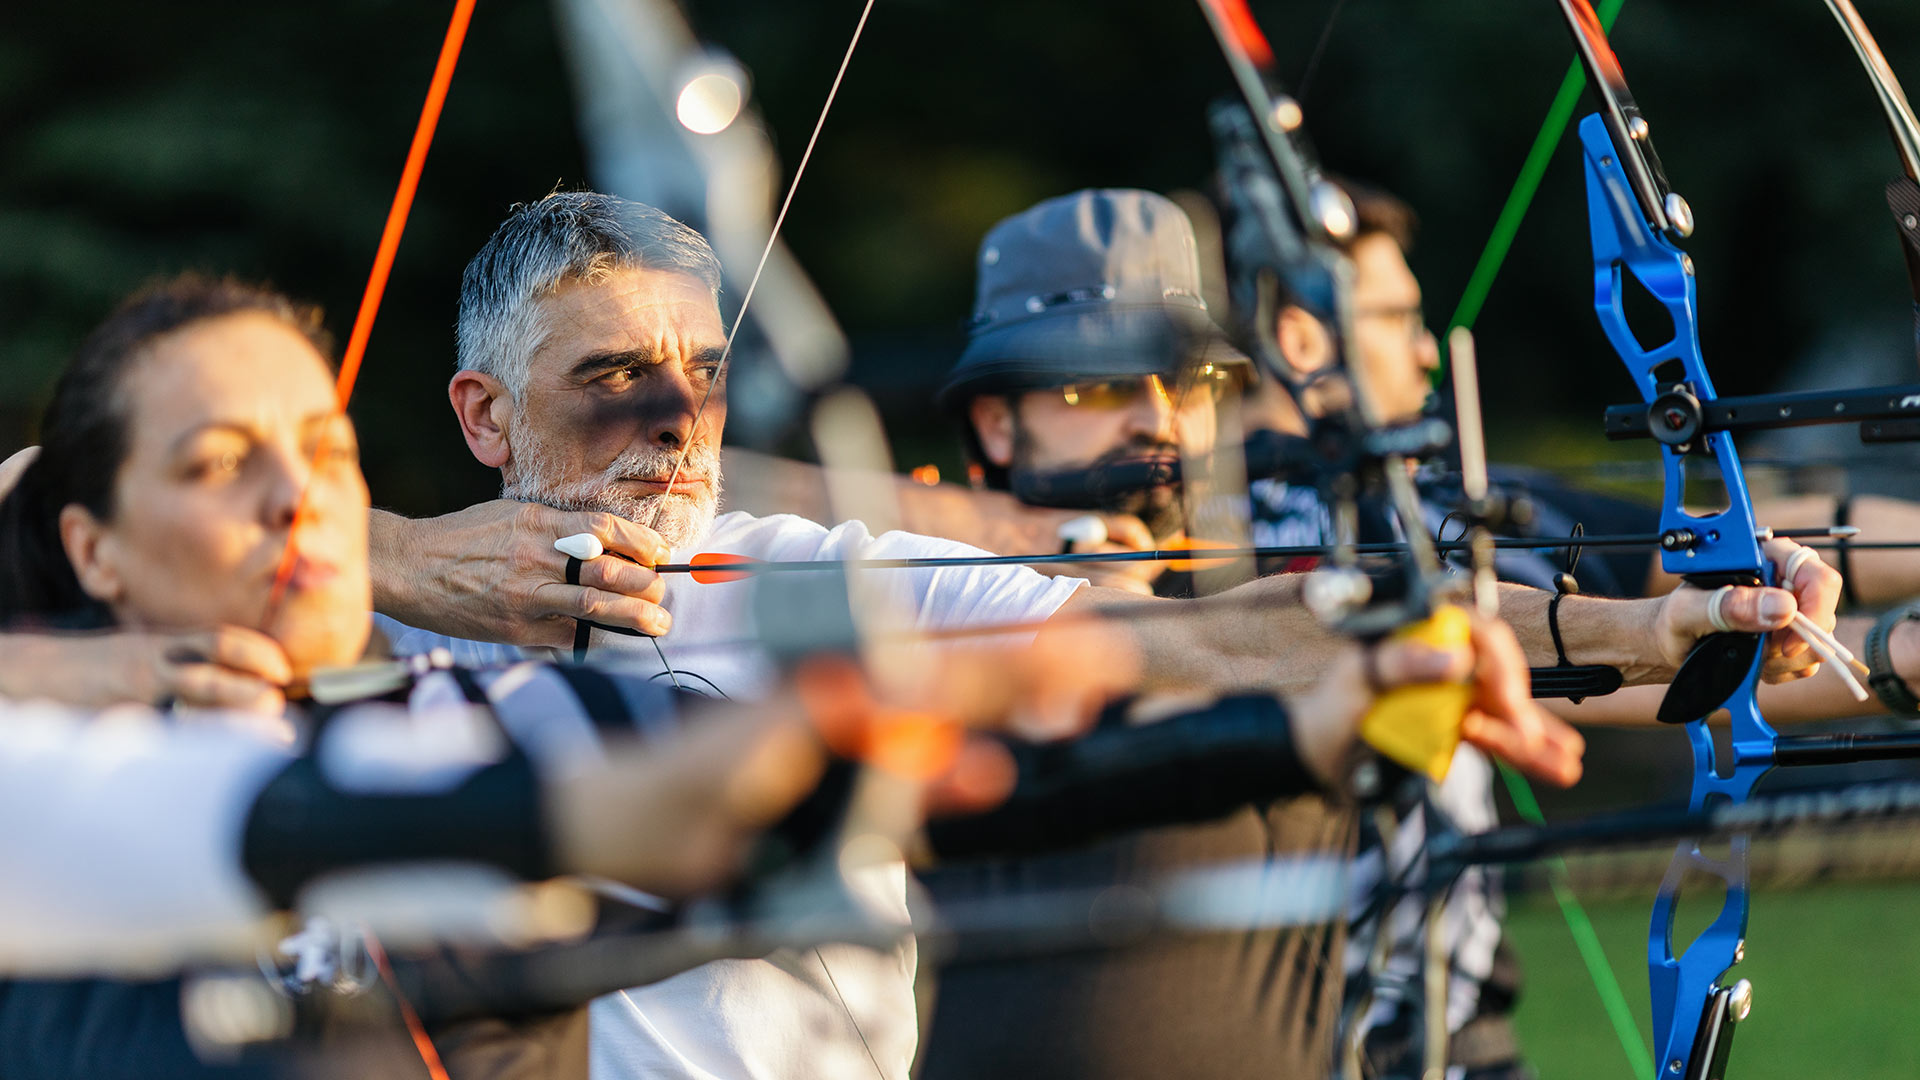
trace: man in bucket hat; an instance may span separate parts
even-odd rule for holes
[[[967,448],[991,488],[1010,488],[1031,500],[1108,511],[1113,543],[1083,534],[1068,543],[1076,550],[1141,548],[1183,539],[1189,506],[1197,492],[1183,490],[1180,477],[1204,476],[1217,437],[1217,402],[1251,375],[1250,361],[1226,344],[1202,297],[1195,237],[1183,210],[1151,191],[1088,190],[1048,200],[997,224],[981,242],[976,303],[967,346],[938,394],[941,406],[964,417]],[[1132,465],[1143,481],[1056,499],[1033,495],[1032,478]],[[1105,581],[1145,591],[1149,582],[1164,580],[1162,563],[1113,564]]]
[[[941,407],[964,417],[967,448],[991,486],[1031,493],[1032,478],[1130,464],[1204,462],[1214,449],[1220,399],[1251,374],[1249,359],[1227,346],[1202,300],[1195,237],[1185,213],[1166,197],[1136,190],[1091,190],[1047,200],[994,226],[980,246],[976,304],[967,347],[938,393]],[[1192,938],[1142,951],[1078,954],[1013,964],[970,964],[944,972],[921,1073],[926,1080],[1022,1072],[1053,1076],[1323,1074],[1341,985],[1336,932],[1318,927]],[[1012,890],[1120,885],[1176,867],[1229,859],[1346,850],[1352,820],[1317,797],[1240,810],[1213,824],[1150,829],[1067,854],[933,870],[926,881],[936,901],[974,900]],[[1184,538],[1187,507],[1201,495],[1180,482],[1205,471],[1184,467],[1100,498],[1113,534],[1099,543],[1071,543],[1075,550],[1145,548]],[[1176,594],[1188,576],[1146,563],[1122,564],[1137,589]],[[1122,531],[1131,520],[1142,536]]]

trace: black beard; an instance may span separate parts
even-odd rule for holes
[[[1181,480],[1175,482],[1107,492],[1099,497],[1074,502],[1072,506],[1060,505],[1066,509],[1083,509],[1135,516],[1143,522],[1156,540],[1163,540],[1180,532],[1186,525],[1185,483]],[[1079,468],[1092,472],[1124,463],[1160,458],[1180,461],[1179,448],[1168,443],[1134,442],[1105,452]],[[1071,466],[1058,470],[1039,470],[1032,465],[1032,441],[1023,427],[1017,427],[1015,433],[1014,460],[1010,472],[1017,491],[1019,477],[1076,468]]]

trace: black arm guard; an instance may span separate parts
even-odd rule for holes
[[[367,864],[418,861],[484,862],[530,880],[554,875],[539,786],[530,760],[518,753],[505,761],[479,768],[452,790],[437,793],[369,795],[343,792],[330,785],[314,757],[294,761],[270,782],[255,801],[246,821],[242,851],[243,867],[276,905],[289,906],[306,883],[329,872]]]
[[[1090,842],[1110,834],[1154,826],[1200,822],[1223,816],[1246,804],[1270,801],[1316,790],[1317,784],[1295,753],[1286,706],[1271,696],[1253,695],[1223,699],[1202,710],[1143,725],[1103,727],[1079,739],[1041,745],[1009,743],[1020,771],[1015,791],[1004,804],[984,814],[931,822],[927,831],[934,852],[945,858],[1030,854]]]

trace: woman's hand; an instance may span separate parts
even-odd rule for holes
[[[288,659],[276,641],[254,630],[233,626],[204,631],[173,632],[128,630],[81,634],[6,634],[0,648],[0,695],[14,698],[51,700],[86,708],[99,708],[130,702],[154,705],[179,704],[203,708],[277,714],[285,709],[284,689],[293,677]]]

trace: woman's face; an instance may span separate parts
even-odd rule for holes
[[[67,548],[87,592],[111,606],[121,624],[189,628],[229,624],[260,628],[283,644],[298,680],[316,668],[359,660],[370,632],[371,593],[368,566],[368,492],[358,465],[356,439],[350,421],[336,413],[333,382],[322,358],[301,334],[266,314],[248,312],[202,320],[157,338],[134,363],[120,389],[128,419],[128,453],[116,480],[113,520],[98,523],[77,506],[68,507],[62,522]],[[269,602],[297,508],[301,507],[296,558],[277,606]]]

